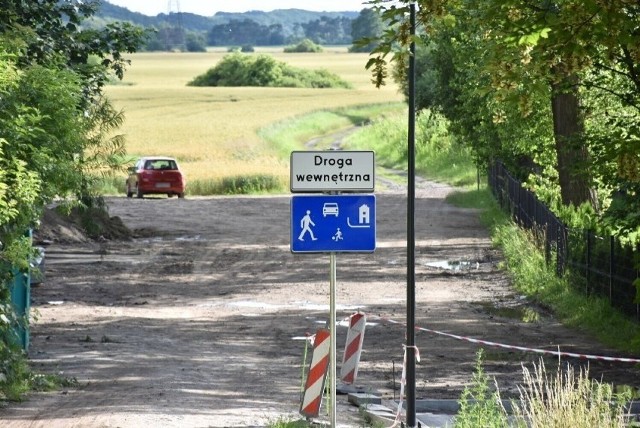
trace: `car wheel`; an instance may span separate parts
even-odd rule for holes
[[[175,195],[172,193],[168,193],[167,196],[169,198],[171,198]]]
[[[178,193],[178,198],[182,198],[181,199],[185,197],[185,196],[184,192],[180,192],[182,193]]]

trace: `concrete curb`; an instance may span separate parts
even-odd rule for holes
[[[423,400],[416,400],[416,419],[424,426],[435,428],[446,428],[453,427],[455,416],[459,410],[460,406],[458,400],[448,399],[427,399]],[[398,406],[398,402],[391,400],[384,400],[380,397],[374,394],[356,392],[348,394],[348,402],[358,407],[373,421],[387,424],[395,421]],[[633,419],[637,420],[640,410],[640,402],[632,402],[628,404],[628,410]],[[512,400],[502,400],[502,403],[507,413],[511,414],[512,408]],[[403,414],[405,409],[403,405]]]

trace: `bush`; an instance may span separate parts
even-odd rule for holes
[[[325,70],[306,70],[293,67],[268,55],[262,55],[252,56],[239,53],[232,53],[227,55],[214,67],[208,70],[188,83],[189,86],[248,86],[271,87],[320,88],[351,88],[350,84],[336,75]]]
[[[228,54],[229,53],[239,53],[237,52],[246,53],[252,53],[256,51],[252,45],[243,45],[242,47],[236,46],[232,46],[227,49]]]
[[[318,53],[323,51],[322,47],[309,39],[304,39],[296,45],[289,46],[284,48],[284,53]]]
[[[211,68],[201,75],[197,77],[187,84],[190,86],[246,86],[246,72],[250,65],[251,61],[251,57],[243,55],[239,53],[233,53],[224,57],[215,67]]]
[[[471,387],[465,387],[463,392],[459,401],[460,408],[455,418],[455,428],[473,428],[477,427],[492,428],[499,428],[507,426],[507,416],[501,401],[500,395],[498,390],[492,391],[489,385],[490,380],[484,371],[482,366],[483,362],[483,350],[481,349],[477,352],[476,369],[473,375],[473,382]]]

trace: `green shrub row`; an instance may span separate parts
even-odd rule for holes
[[[212,86],[243,86],[266,87],[315,88],[343,88],[350,89],[351,85],[335,74],[323,69],[319,70],[307,70],[290,66],[284,62],[276,60],[272,56],[263,54],[257,55],[246,55],[235,52],[225,56],[217,65],[209,69],[205,73],[194,78],[188,85],[201,87]]]

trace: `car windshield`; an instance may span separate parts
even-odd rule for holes
[[[177,165],[175,161],[171,159],[158,159],[156,160],[148,160],[145,162],[144,169],[149,170],[178,170]]]

